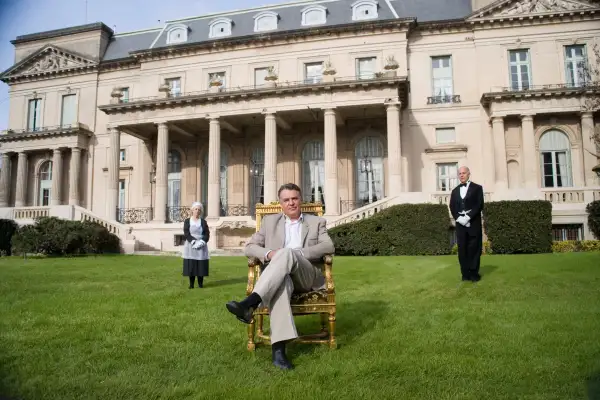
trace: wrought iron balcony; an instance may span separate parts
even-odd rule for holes
[[[0,140],[9,140],[13,138],[28,136],[40,137],[53,135],[59,133],[71,133],[84,132],[89,133],[87,125],[76,122],[78,123],[49,126],[45,126],[32,128],[16,129],[11,129],[0,131]]]
[[[187,218],[191,216],[191,207],[187,206],[182,207],[167,207],[167,222],[171,223],[178,222],[183,222]]]
[[[152,208],[117,208],[117,221],[124,224],[145,223],[149,223],[152,219]]]
[[[221,208],[221,212],[222,216],[248,216],[249,214],[249,207],[244,205],[226,205]]]
[[[442,104],[461,103],[461,100],[460,95],[443,95],[439,96],[431,96],[427,98],[427,103],[428,105],[437,104]]]

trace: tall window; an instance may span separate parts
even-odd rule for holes
[[[128,103],[129,101],[129,88],[124,88],[122,89],[122,93],[121,102],[124,103]]]
[[[311,63],[305,63],[305,83],[309,84],[313,83],[317,83],[321,82],[322,78],[322,74],[323,64],[322,62],[315,62]]]
[[[512,90],[525,90],[529,89],[531,83],[529,49],[523,49],[521,50],[513,50],[509,51],[510,82]]]
[[[180,78],[173,78],[171,79],[167,79],[166,82],[169,86],[170,90],[170,95],[173,97],[177,97],[181,95],[181,82]]]
[[[125,209],[125,203],[126,193],[125,186],[126,188],[125,180],[120,178],[119,183],[119,203],[118,208],[121,210]],[[121,214],[120,212],[119,215]]]
[[[72,94],[62,96],[62,105],[61,122],[61,126],[65,127],[74,124],[76,121],[76,95]]]
[[[28,131],[38,131],[41,127],[41,99],[33,99],[29,101],[28,114]]]
[[[566,81],[568,85],[576,87],[581,86],[587,81],[587,59],[585,45],[572,45],[570,46],[565,46],[565,61]]]
[[[436,165],[437,169],[437,184],[436,191],[451,191],[458,183],[457,176],[458,178],[458,163],[440,163]]]
[[[384,156],[383,145],[380,140],[376,137],[369,136],[364,138],[357,143],[355,150],[355,160],[356,176],[355,181],[356,195],[355,199],[359,207],[363,205],[383,199],[384,195],[383,186],[384,182],[383,167],[383,158]]]
[[[323,141],[312,141],[305,144],[302,154],[302,172],[303,176],[302,181],[302,186],[303,200],[307,202],[320,202],[324,204],[324,190],[325,186],[324,171],[324,146]]]
[[[452,69],[451,56],[440,56],[438,57],[432,57],[432,94],[436,99],[436,101],[442,103],[451,102],[451,98],[453,94]]]
[[[180,207],[181,203],[181,173],[182,169],[181,162],[181,156],[179,152],[175,150],[170,150],[168,154],[168,208],[174,207],[172,208]]]
[[[572,181],[570,145],[567,135],[561,131],[557,130],[549,130],[542,135],[539,142],[541,170],[542,172],[542,187],[572,187]]]
[[[222,147],[220,157],[220,194],[219,192],[220,203],[219,208],[220,216],[226,216],[228,208],[228,187],[227,180],[228,158],[226,152]],[[206,207],[208,207],[208,168],[209,162],[208,157],[208,153],[205,153],[204,162],[205,167],[203,171],[203,201]]]
[[[266,81],[265,80],[268,74],[268,68],[264,67],[266,68],[256,68],[254,71],[254,81],[255,87],[259,87],[265,85]]]
[[[46,161],[40,166],[39,175],[39,198],[38,202],[40,206],[49,206],[50,202],[52,183],[52,172],[53,168],[52,161]]]
[[[264,204],[264,147],[256,147],[253,151],[250,162],[251,199],[251,209],[255,212],[255,204],[258,203]]]
[[[358,58],[356,61],[356,75],[358,79],[374,79],[376,70],[375,72],[376,57],[368,57],[366,58]]]

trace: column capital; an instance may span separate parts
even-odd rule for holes
[[[591,111],[582,111],[581,114],[581,118],[592,118],[593,120],[593,112]]]
[[[393,98],[386,98],[384,101],[384,105],[389,108],[390,107],[398,107],[402,105],[402,103],[397,96]]]
[[[327,107],[323,108],[324,115],[335,115],[336,113],[336,107]]]
[[[205,113],[205,118],[210,121],[219,121],[220,116],[216,114],[211,114],[207,113],[206,115]]]
[[[505,117],[503,116],[492,116],[490,119],[490,120],[492,124],[497,123],[503,123]]]
[[[520,115],[522,121],[529,120],[533,120],[533,119],[535,115],[534,113],[524,113]]]

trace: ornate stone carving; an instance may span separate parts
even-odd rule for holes
[[[250,228],[254,229],[255,228],[251,226],[245,221],[224,221],[219,227],[219,229],[223,229],[227,228],[232,230],[237,229]]]
[[[593,6],[580,1],[562,0],[524,0],[508,8],[497,14],[498,15],[512,15],[536,13],[557,12],[586,9],[587,8],[593,8]]]

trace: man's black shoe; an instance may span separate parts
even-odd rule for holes
[[[226,304],[226,309],[233,314],[241,321],[247,324],[251,324],[253,309],[251,308],[246,308],[242,306],[239,302],[231,301]]]
[[[477,274],[473,276],[472,275],[471,280],[473,282],[477,282],[481,280],[481,276],[478,274]]]
[[[289,370],[293,369],[293,366],[287,358],[285,354],[285,350],[278,350],[280,349],[273,351],[273,365],[283,370]]]

